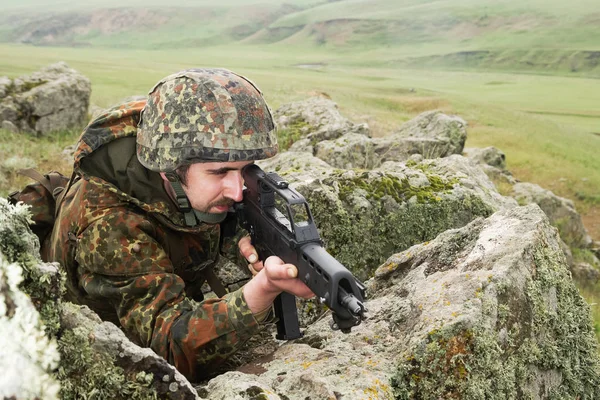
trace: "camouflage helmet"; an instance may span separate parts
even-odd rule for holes
[[[148,169],[159,172],[172,172],[180,166],[197,162],[222,162],[259,160],[274,156],[278,149],[274,122],[270,111],[259,89],[249,80],[226,69],[208,69],[185,70],[171,75],[158,82],[149,94],[147,103],[142,112],[137,135],[137,155],[140,162]]]

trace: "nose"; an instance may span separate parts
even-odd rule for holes
[[[244,182],[241,171],[237,170],[228,171],[228,172],[223,182],[223,196],[232,200],[238,202],[242,201],[243,197],[243,188]]]

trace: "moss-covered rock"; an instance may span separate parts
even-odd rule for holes
[[[498,213],[485,221],[479,220],[460,230],[446,232],[431,243],[417,246],[391,258],[378,269],[374,290],[385,293],[393,282],[401,283],[414,309],[410,339],[412,343],[399,359],[398,369],[392,380],[396,399],[432,399],[445,398],[468,399],[508,399],[512,398],[549,399],[579,398],[594,399],[600,397],[600,362],[597,345],[592,328],[589,307],[579,294],[570,276],[556,231],[551,228],[545,216],[536,205]],[[457,237],[463,238],[457,247]]]
[[[0,366],[3,376],[0,387],[0,398],[30,398],[57,399],[60,386],[52,372],[58,365],[60,357],[55,337],[46,335],[57,331],[58,319],[54,309],[47,304],[48,294],[60,287],[60,280],[56,279],[56,268],[50,264],[42,264],[36,256],[40,252],[36,237],[27,229],[30,218],[27,207],[22,205],[13,206],[8,204],[5,199],[0,198],[0,337],[2,341],[0,348]],[[39,308],[44,318],[40,317]]]
[[[62,130],[82,127],[86,123],[91,87],[89,79],[69,67],[63,61],[48,66],[30,75],[22,76],[11,81],[0,77],[0,124],[6,121],[21,131],[42,134]]]
[[[485,174],[462,157],[454,156],[439,160],[425,160],[410,167],[402,163],[387,163],[374,170],[345,170],[328,168],[326,164],[307,153],[294,153],[294,163],[290,163],[290,157],[285,153],[277,158],[260,163],[265,170],[274,170],[291,181],[293,186],[304,195],[310,205],[316,223],[330,253],[361,279],[367,279],[372,273],[389,255],[419,243],[432,239],[445,230],[463,226],[477,217],[486,216],[501,208],[517,205],[498,194]]]
[[[274,116],[281,133],[279,137],[283,140],[282,148],[287,149],[294,142],[303,137],[307,139],[313,145],[321,141],[326,140],[335,139],[347,133],[355,133],[363,135],[370,136],[369,127],[365,124],[355,124],[340,114],[337,104],[329,99],[322,97],[312,97],[306,100],[290,103],[283,105],[275,111]]]

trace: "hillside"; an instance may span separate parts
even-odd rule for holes
[[[591,76],[600,77],[600,13],[594,0],[575,0],[568,3],[557,0],[519,2],[515,0],[486,1],[468,0],[435,1],[431,0],[345,0],[335,1],[299,0],[221,1],[218,6],[206,1],[171,1],[166,8],[163,1],[156,0],[127,2],[127,7],[115,0],[86,2],[86,6],[60,0],[48,3],[40,0],[7,0],[0,21],[0,41],[7,43],[25,43],[42,46],[92,47],[143,49],[202,48],[232,43],[247,45],[268,45],[274,48],[291,46],[338,54],[348,63],[405,67],[488,69]]]

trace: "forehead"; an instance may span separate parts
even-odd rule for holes
[[[254,163],[254,161],[234,161],[230,162],[213,162],[195,163],[190,166],[190,171],[202,172],[207,171],[220,170],[224,169],[227,170],[241,170],[246,166]]]

